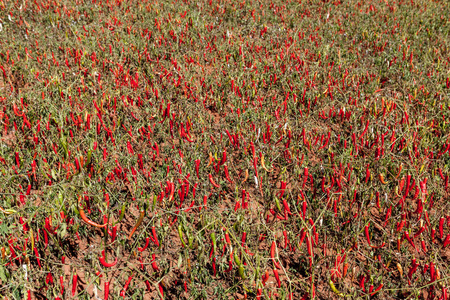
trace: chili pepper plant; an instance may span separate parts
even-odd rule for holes
[[[7,299],[388,299],[448,299],[450,243],[449,177],[450,173],[450,49],[450,7],[446,1],[387,1],[175,0],[171,1],[79,0],[0,0],[0,294]]]

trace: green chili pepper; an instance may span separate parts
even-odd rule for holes
[[[92,150],[90,150],[92,149],[88,150],[87,159],[85,164],[86,166],[90,164],[91,160]]]
[[[179,224],[178,229],[179,236],[182,243],[185,248],[186,246],[186,244],[183,238],[182,233],[182,226],[183,225]]]
[[[246,279],[245,272],[245,270],[243,264],[241,264],[238,269],[239,274],[240,276],[243,280]]]
[[[241,261],[240,261],[239,257],[235,251],[234,255],[234,259],[236,264],[240,266],[241,265],[242,265]]]
[[[211,235],[210,234],[212,240],[214,249],[217,249],[216,242],[216,237],[214,232],[212,232]]]
[[[278,198],[276,196],[275,198],[275,202],[277,207],[280,212],[282,211],[280,203]]]
[[[152,212],[153,212],[156,205],[157,197],[155,194],[153,198],[152,208]]]
[[[123,203],[121,210],[121,213],[119,217],[119,221],[120,223],[123,219],[125,214],[126,203]]]

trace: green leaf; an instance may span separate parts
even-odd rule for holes
[[[178,269],[179,267],[180,269],[182,265],[182,261],[183,259],[181,253],[180,252],[177,264]]]
[[[62,239],[66,236],[67,232],[67,225],[66,223],[62,223],[60,227],[57,232],[58,236]]]
[[[56,180],[57,179],[56,172],[52,169],[51,168],[51,173],[52,179]]]
[[[7,224],[3,222],[3,223],[0,224],[0,234],[2,234],[3,235],[8,233],[8,228]]]
[[[0,278],[3,283],[6,283],[8,279],[9,275],[7,272],[7,271],[3,265],[0,265]]]
[[[13,295],[14,299],[18,300],[22,299],[21,294],[21,290],[20,292],[19,287],[18,287],[14,290]]]

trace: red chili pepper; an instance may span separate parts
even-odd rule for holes
[[[313,240],[312,242],[312,237],[307,236],[306,242],[307,246],[307,250],[310,257],[311,256],[312,258],[313,254],[312,250],[312,246]]]
[[[439,223],[439,230],[440,238],[442,241],[443,237],[443,228],[445,220],[445,218],[443,217],[441,217]]]
[[[281,287],[281,283],[278,272],[276,268],[273,268],[273,272],[275,277],[277,281],[278,287],[279,288]]]
[[[286,200],[287,199],[283,199],[283,204],[285,211],[286,212],[291,215],[292,213],[290,210],[290,208]]]
[[[262,293],[262,289],[260,288],[257,289],[256,299],[259,300],[261,299]]]
[[[138,257],[139,263],[140,261],[140,266],[143,272],[145,270],[142,259],[141,257]]]
[[[284,197],[283,196],[285,192],[286,186],[287,186],[286,182],[282,181],[281,180],[280,193],[280,197]]]
[[[416,249],[415,245],[413,241],[410,237],[408,232],[406,230],[404,234],[405,237],[408,241],[413,247],[415,249]]]
[[[104,252],[103,250],[103,256],[100,256],[99,259],[100,263],[105,267],[109,268],[115,266],[117,264],[118,260],[117,256],[114,261],[115,262],[109,263],[108,263],[105,261]]]
[[[385,223],[384,225],[386,228],[387,223],[392,211],[392,205],[388,208],[385,219]]]
[[[213,276],[216,276],[216,257],[214,257],[213,260],[212,264],[213,270]]]
[[[306,232],[302,227],[301,234],[301,235],[299,243],[299,248],[300,248],[306,236]]]
[[[417,269],[418,265],[415,258],[413,258],[412,261],[412,265],[408,273],[408,277],[410,280],[415,273]]]
[[[158,235],[157,235],[155,226],[152,226],[152,229],[153,239],[152,239],[156,246],[159,247],[159,244]]]
[[[139,247],[138,246],[138,251],[141,252],[145,251],[149,244],[150,239],[148,236],[146,239],[146,242],[143,248]]]
[[[223,155],[221,161],[220,160],[219,165],[223,165],[226,161],[227,159],[226,150],[223,150]]]
[[[419,230],[414,236],[414,238],[415,238],[421,234],[425,231],[425,227],[423,225]]]
[[[34,247],[34,251],[38,265],[39,265],[39,268],[43,267],[41,265],[38,251],[36,247]]]
[[[145,283],[148,291],[150,292],[151,290],[151,286],[149,281],[147,280],[145,280]]]
[[[105,282],[104,287],[104,300],[108,300],[109,294],[109,288],[110,282]]]
[[[229,237],[229,235],[226,231],[225,235],[225,239],[227,243],[227,244],[231,245],[231,241]]]
[[[433,227],[431,230],[431,237],[432,243],[435,243],[435,235],[436,231]]]
[[[243,248],[246,240],[246,237],[247,233],[245,232],[243,232],[241,240],[242,244],[242,246]]]
[[[64,293],[64,282],[63,278],[64,279],[63,275],[60,275],[60,281],[61,291],[61,295],[65,294]]]
[[[445,239],[443,243],[443,247],[445,248],[446,247],[450,244],[450,234],[448,234]]]
[[[156,258],[155,254],[152,254],[152,262],[151,262],[153,270],[156,272],[160,270],[159,269],[156,262]]]
[[[397,222],[397,232],[400,232],[402,229],[405,223],[405,222],[403,219],[401,222]]]
[[[415,188],[415,193],[413,199],[413,201],[417,200],[417,199],[419,195],[420,190],[419,186],[416,185]]]
[[[368,243],[369,247],[371,243],[369,233],[369,227],[370,223],[366,225],[365,228],[365,233],[366,239]]]
[[[196,160],[195,161],[195,168],[198,179],[199,177],[199,172],[200,160],[198,159]]]
[[[57,230],[59,226],[55,227],[57,228],[52,228],[51,224],[51,220],[47,217],[45,219],[45,226],[44,224],[45,230],[46,228],[48,232],[52,234],[56,234],[56,230]]]
[[[195,204],[195,200],[192,200],[191,204],[189,206],[185,211],[185,212],[189,212],[194,205]]]
[[[275,267],[279,269],[282,267],[280,265],[277,261],[276,263],[275,257],[276,247],[276,243],[277,242],[273,241],[271,246],[270,255],[271,258]]]
[[[111,243],[114,242],[117,234],[117,225],[113,227],[112,235],[111,239]]]
[[[422,249],[424,253],[427,253],[427,249],[425,241],[422,239],[421,242]]]
[[[232,271],[232,267],[233,267],[231,259],[230,261],[229,259],[228,264],[229,266],[227,270],[223,271],[227,273],[231,271]]]
[[[250,147],[252,151],[253,158],[255,158],[255,147],[253,141],[251,141],[250,146]]]
[[[428,213],[425,209],[424,213],[426,224],[431,227],[431,226],[429,218]]]
[[[400,193],[403,189],[405,181],[405,179],[403,176],[401,180],[400,179],[399,187],[399,191]]]
[[[430,274],[431,282],[435,281],[436,278],[435,267],[433,262],[430,262]]]
[[[13,104],[13,109],[16,116],[21,117],[24,115],[24,112],[21,112],[19,111],[17,106],[15,105],[17,104]]]
[[[422,272],[422,275],[425,275],[428,269],[429,265],[427,264],[425,264]]]
[[[50,272],[47,274],[46,281],[45,280],[46,284],[52,284],[52,285],[54,284],[52,275]]]
[[[285,243],[284,248],[287,248],[287,246],[289,242],[287,235],[287,231],[285,230],[283,230],[283,235],[285,239]]]
[[[269,274],[267,270],[266,271],[264,275],[262,275],[262,283],[264,287],[269,278]]]
[[[411,185],[410,186],[411,182],[411,175],[407,175],[406,186],[405,198],[409,193],[410,189]]]
[[[204,209],[208,208],[207,207],[207,202],[208,196],[206,195],[204,195],[203,200]]]
[[[220,186],[214,182],[213,178],[211,174],[207,175],[209,176],[209,180],[210,182],[214,187],[219,188]]]
[[[370,175],[369,164],[366,169],[366,176],[365,183],[367,184],[370,178]]]
[[[77,283],[77,281],[78,277],[76,273],[74,276],[73,274],[72,287],[72,297],[74,297],[76,293]]]
[[[125,294],[132,279],[132,275],[131,277],[130,275],[122,290],[120,293],[120,296],[125,297]]]
[[[359,286],[365,293],[365,288],[364,284],[365,280],[365,276],[361,276],[360,283],[359,282]]]
[[[306,213],[307,205],[306,201],[303,201],[302,206],[302,213],[303,219],[304,221],[306,217]]]
[[[307,181],[308,177],[308,169],[306,166],[304,169],[304,173],[303,177],[305,178],[303,178],[302,189],[303,189]]]
[[[380,204],[380,198],[378,190],[376,193],[376,205],[378,209],[381,209]]]
[[[164,299],[164,291],[161,283],[158,284],[158,285],[161,298]]]
[[[225,175],[227,180],[231,183],[232,183],[232,181],[230,177],[229,172],[227,165],[225,165],[224,168]]]

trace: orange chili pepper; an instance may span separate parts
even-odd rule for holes
[[[221,187],[220,186],[214,182],[213,178],[211,174],[209,174],[209,180],[211,184],[217,188]]]
[[[348,263],[345,263],[343,267],[343,276],[341,277],[345,277],[347,273],[348,269]]]
[[[174,188],[174,183],[169,183],[170,189],[170,193],[168,201],[170,202],[173,198],[174,194],[175,186]]]
[[[382,173],[380,173],[379,176],[379,178],[382,184],[386,184],[386,182],[385,181]]]
[[[92,221],[93,220],[88,219],[82,207],[81,206],[81,202],[82,196],[79,196],[78,202],[79,210],[80,215],[83,221],[90,225],[95,227],[102,228],[106,227],[109,224],[107,223],[101,225]]]
[[[242,182],[242,183],[246,182],[246,179],[247,181],[249,174],[247,169],[245,172],[245,177],[243,181]]]
[[[213,158],[211,151],[209,154],[209,161],[207,166],[210,166],[212,164]]]
[[[397,180],[398,178],[399,177],[402,170],[402,167],[404,166],[400,165],[398,173],[396,177]]]
[[[139,217],[135,225],[130,233],[128,237],[128,239],[131,239],[132,236],[137,229],[141,224],[143,221],[145,214],[145,210],[141,210],[140,213]]]
[[[265,165],[264,156],[261,156],[261,164],[264,170],[266,170],[268,172],[272,172],[272,170],[268,170],[268,169]]]

